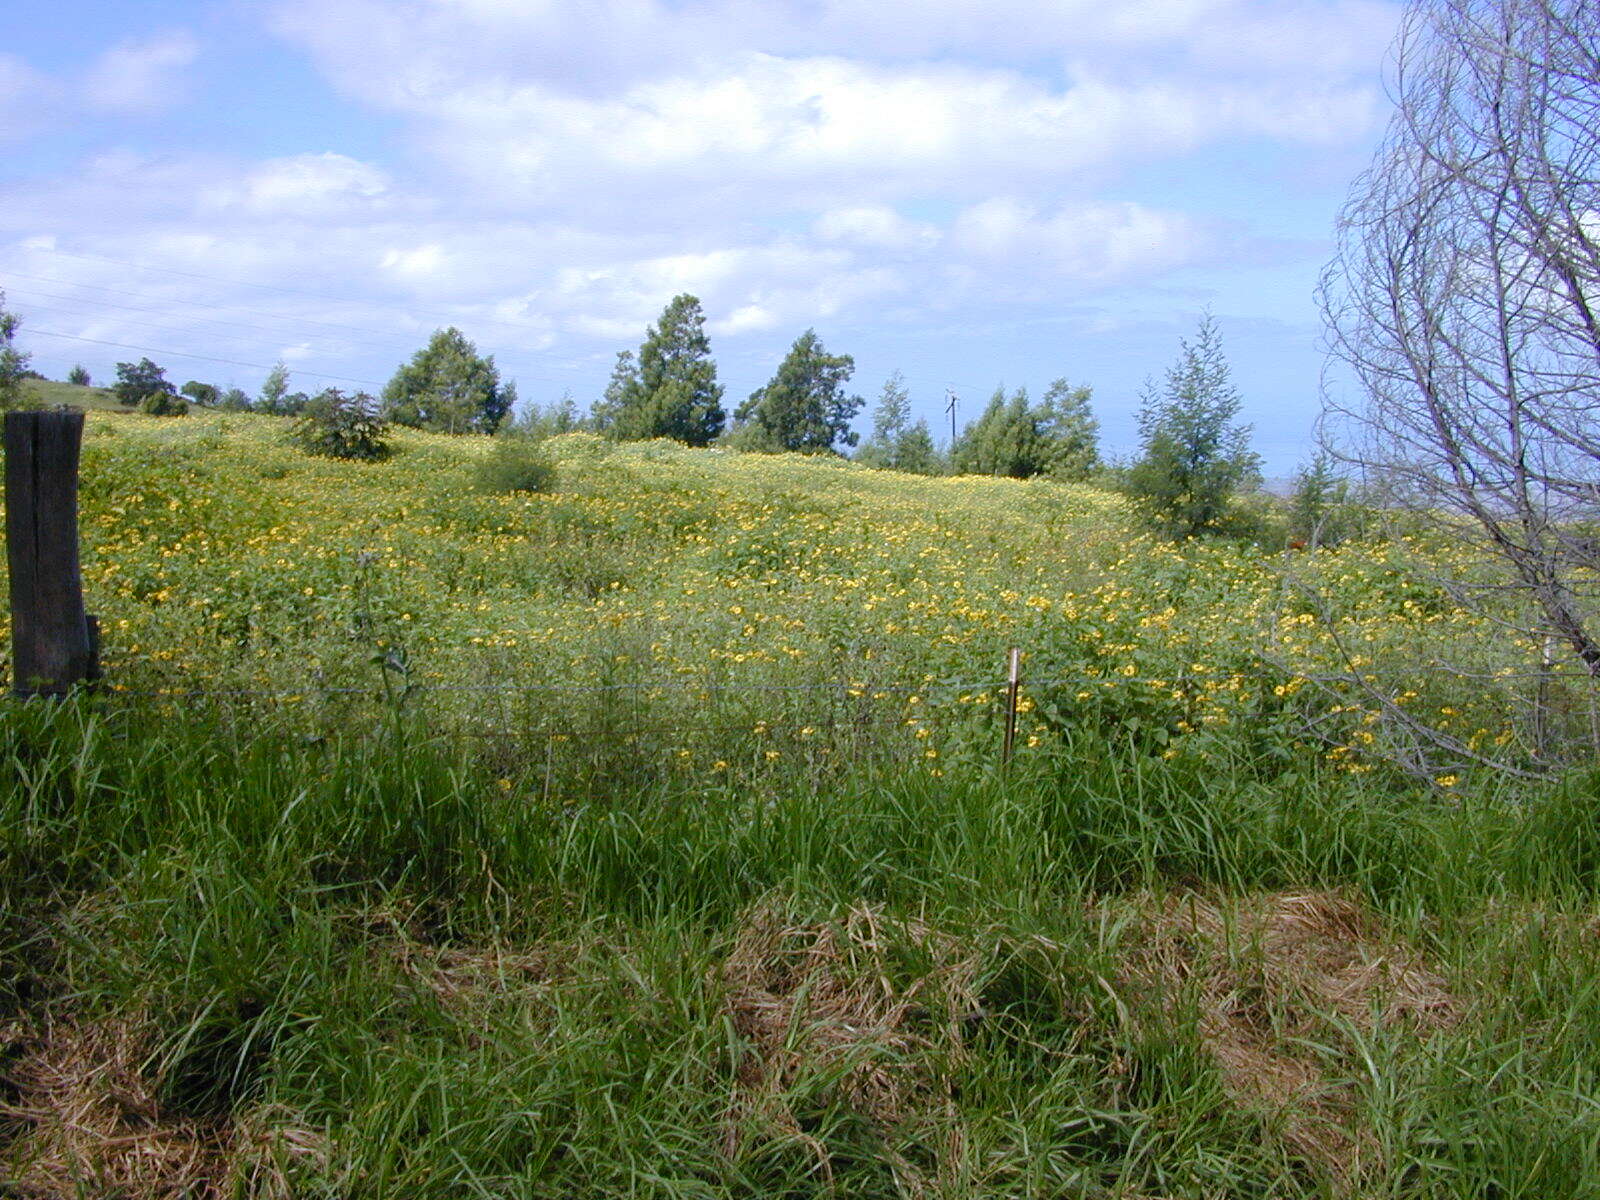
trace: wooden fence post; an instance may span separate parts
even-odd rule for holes
[[[76,684],[98,676],[98,624],[85,612],[79,561],[77,484],[84,415],[80,410],[7,412],[4,419],[5,487],[14,694],[20,697],[63,694]]]
[[[1020,664],[1021,652],[1019,648],[1014,647],[1009,650],[1008,659],[1008,677],[1006,711],[1002,757],[1002,767],[1008,767],[1012,761],[1015,739],[1020,681]]]

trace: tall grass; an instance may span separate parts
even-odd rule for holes
[[[18,1194],[67,1194],[96,1146],[175,1129],[213,1151],[203,1175],[219,1194],[321,1196],[1147,1196],[1573,1196],[1600,1193],[1600,1123],[1594,1112],[1600,1029],[1593,923],[1600,910],[1600,801],[1592,774],[1536,791],[1439,798],[1293,759],[1273,770],[1249,754],[1172,761],[1088,731],[1004,776],[977,765],[911,776],[871,762],[826,776],[636,776],[621,759],[571,790],[429,729],[423,710],[372,730],[315,737],[206,710],[179,716],[88,700],[10,707],[0,721],[0,930],[12,1089],[5,1168]],[[1371,957],[1426,964],[1445,1015],[1412,1022],[1273,992],[1275,943],[1243,932],[1218,951],[1183,914],[1198,905],[1247,932],[1254,897],[1313,896],[1363,914],[1348,936]],[[109,1027],[122,1031],[152,1108],[108,1120],[101,1142],[74,1141],[40,1114],[42,1068]],[[1250,1090],[1224,1052],[1226,1030],[1248,1031],[1264,1064],[1311,1064],[1316,1089],[1281,1102]],[[1372,965],[1374,1010],[1408,978]]]

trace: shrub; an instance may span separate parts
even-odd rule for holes
[[[545,492],[553,487],[557,472],[556,465],[540,442],[524,436],[503,435],[493,439],[488,455],[480,463],[477,470],[477,484],[481,490],[492,493]]]
[[[301,414],[290,427],[290,439],[308,454],[349,460],[378,461],[389,456],[391,448],[386,438],[389,426],[379,409],[377,400],[363,391],[347,396],[338,388],[329,388],[307,402]]]
[[[136,408],[150,415],[186,415],[188,403],[178,396],[176,387],[165,378],[164,370],[147,358],[143,358],[137,363],[118,362],[116,366],[117,380],[112,389],[120,404],[130,408]]]
[[[148,415],[165,416],[183,416],[187,415],[189,405],[187,399],[168,391],[154,391],[146,394],[139,404],[140,411]]]

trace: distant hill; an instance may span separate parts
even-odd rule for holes
[[[23,384],[28,395],[51,407],[63,405],[94,410],[125,412],[130,411],[118,402],[111,390],[98,387],[84,387],[58,381],[30,379]]]

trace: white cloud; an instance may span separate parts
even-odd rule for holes
[[[186,31],[173,31],[125,42],[104,52],[92,66],[84,85],[86,99],[92,108],[116,112],[150,112],[167,108],[187,96],[189,89],[183,72],[199,57],[199,43]]]
[[[204,205],[217,208],[237,207],[262,216],[290,214],[327,215],[337,210],[378,200],[389,190],[387,175],[376,167],[344,155],[331,153],[307,154],[267,161],[248,171],[242,178],[210,188],[201,198]]]
[[[1079,282],[1107,284],[1158,274],[1214,255],[1216,241],[1192,218],[1180,213],[1164,212],[1133,203],[1077,205],[1045,214],[1032,205],[1013,198],[993,198],[964,210],[953,224],[948,244],[978,260],[1009,265],[1010,269],[1069,278]]]
[[[813,224],[813,230],[821,240],[865,248],[889,251],[903,251],[929,248],[938,242],[941,233],[932,223],[909,220],[893,209],[881,204],[830,209],[819,216]]]

